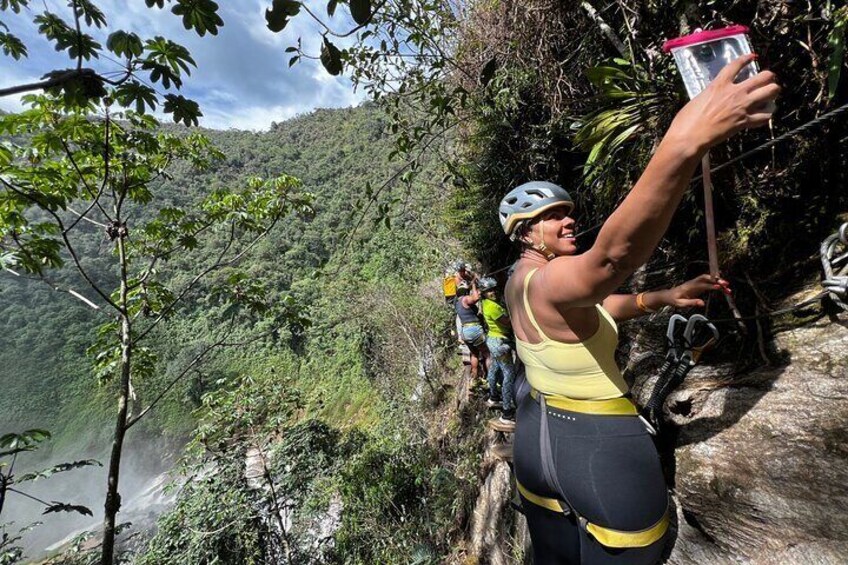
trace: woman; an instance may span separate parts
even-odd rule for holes
[[[490,357],[487,378],[489,389],[489,395],[486,402],[488,407],[494,407],[501,404],[502,410],[500,421],[504,424],[514,424],[515,418],[514,378],[515,370],[513,359],[513,353],[514,347],[511,326],[507,311],[501,304],[496,290],[497,284],[493,277],[485,277],[479,280],[478,287],[483,296],[481,303],[481,310],[488,330],[486,344]],[[499,380],[501,385],[501,391],[497,392]]]
[[[703,306],[698,296],[711,289],[727,290],[725,281],[705,275],[672,289],[629,295],[612,294],[652,253],[667,228],[701,158],[709,148],[741,130],[765,125],[771,116],[766,106],[780,92],[771,72],[764,72],[736,85],[732,79],[756,56],[745,56],[729,64],[713,83],[679,112],[637,184],[601,228],[594,247],[577,256],[572,200],[565,190],[549,183],[528,183],[513,190],[502,200],[499,212],[505,232],[523,246],[522,255],[505,290],[519,357],[524,362],[532,392],[519,401],[514,449],[514,470],[530,530],[536,565],[569,563],[634,565],[656,563],[661,556],[668,528],[667,492],[658,457],[646,427],[639,418],[614,359],[617,337],[616,321],[629,319],[665,306]]]
[[[482,360],[484,371],[487,353],[486,342],[486,335],[480,320],[477,309],[477,304],[480,299],[480,294],[475,283],[471,283],[470,288],[468,284],[464,282],[457,287],[457,299],[455,303],[455,310],[461,326],[461,338],[470,351],[471,363],[471,373],[474,379],[479,377],[479,367]]]

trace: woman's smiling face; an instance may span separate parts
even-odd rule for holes
[[[578,250],[576,242],[576,221],[569,215],[570,207],[562,206],[545,211],[531,227],[528,236],[536,246],[541,242],[551,252],[558,256],[576,254]]]

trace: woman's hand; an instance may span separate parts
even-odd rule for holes
[[[728,281],[715,277],[709,274],[704,274],[664,291],[663,302],[668,305],[680,308],[691,307],[703,307],[705,302],[698,297],[711,290],[720,290],[729,296],[731,292]]]
[[[738,58],[726,65],[709,86],[693,99],[678,113],[669,131],[683,143],[693,144],[693,148],[704,151],[744,129],[760,127],[768,123],[772,115],[773,106],[768,103],[775,101],[781,89],[775,82],[775,75],[769,71],[764,71],[738,84],[733,82],[735,78],[746,65],[758,57],[754,54],[749,54]]]

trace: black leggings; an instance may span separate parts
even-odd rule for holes
[[[603,416],[582,414],[548,407],[550,438],[558,481],[575,510],[590,522],[616,530],[639,531],[649,528],[660,521],[667,509],[668,495],[657,452],[644,424],[635,416]],[[563,564],[585,565],[608,564],[646,565],[657,563],[662,554],[668,533],[648,547],[619,549],[604,547],[579,527],[573,514],[567,515],[544,508],[522,498],[522,507],[527,518],[533,547],[534,565]],[[514,447],[514,470],[517,481],[532,494],[549,498],[561,498],[545,480],[542,472],[540,450],[540,406],[532,397],[524,394],[518,405]]]

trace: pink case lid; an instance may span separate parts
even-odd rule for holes
[[[662,50],[666,53],[673,49],[719,39],[726,37],[742,34],[746,34],[750,29],[743,25],[734,25],[724,28],[698,32],[666,41],[662,46]]]

